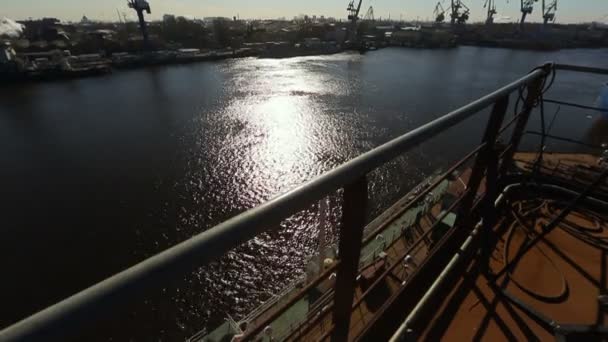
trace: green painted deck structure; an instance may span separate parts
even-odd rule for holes
[[[359,268],[363,269],[375,262],[381,253],[394,243],[398,238],[402,236],[406,229],[410,228],[415,224],[417,219],[428,214],[435,205],[441,202],[447,193],[451,182],[446,180],[440,184],[426,197],[421,200],[419,205],[411,208],[391,221],[377,238],[370,241],[362,248]],[[263,341],[280,341],[284,339],[294,330],[307,320],[309,311],[319,297],[318,289],[313,289],[288,309],[274,321],[270,325],[270,336],[265,336],[263,332],[259,337]],[[199,335],[192,338],[188,342],[211,342],[230,341],[235,335],[239,334],[238,325],[227,321],[225,323],[209,334],[203,337]],[[388,218],[381,216],[366,228],[366,235],[370,235],[381,222]],[[291,286],[281,297],[288,297],[298,291],[304,280]],[[267,311],[274,306],[279,305],[283,298],[274,297],[269,300],[275,302],[262,304]],[[396,212],[399,205],[403,205],[412,196],[408,195],[385,213]],[[449,213],[443,221],[447,225],[453,226],[455,217],[454,213]],[[257,309],[260,314],[265,311]],[[250,319],[256,319],[250,315]]]

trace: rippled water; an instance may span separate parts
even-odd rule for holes
[[[48,84],[39,84],[0,89],[0,155],[3,196],[0,262],[5,276],[0,284],[0,326],[7,325],[166,248],[261,203],[438,116],[519,77],[533,67],[548,60],[608,67],[607,50],[578,50],[548,53],[472,48],[445,50],[386,49],[365,55],[351,54],[278,60],[246,59],[116,73],[109,77]],[[182,339],[201,329],[214,328],[228,313],[238,319],[298,276],[317,247],[318,209],[315,203],[309,209],[285,221],[280,229],[252,240],[219,261],[175,281],[173,285],[151,293],[145,303],[136,302],[114,318],[100,323],[93,335],[113,337],[118,340]],[[387,165],[371,176],[372,214],[377,213],[436,169],[445,166],[470,150],[479,140],[486,120],[484,116],[474,119]],[[604,79],[597,76],[562,74],[550,96],[592,104]],[[553,133],[584,138],[592,120],[564,111],[560,113]],[[340,214],[338,198],[330,197],[331,220],[335,222]]]

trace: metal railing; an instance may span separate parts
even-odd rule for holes
[[[488,128],[478,152],[468,194],[463,199],[458,219],[462,220],[472,209],[477,189],[486,171],[498,132],[504,119],[509,101],[509,95],[527,88],[528,94],[525,100],[523,113],[516,121],[515,133],[511,141],[511,153],[506,153],[504,165],[510,162],[519,143],[531,111],[545,81],[553,69],[553,64],[546,64],[523,77],[469,104],[374,149],[303,185],[150,258],[1,331],[0,341],[26,341],[62,339],[75,335],[82,326],[93,323],[102,315],[106,315],[120,305],[131,300],[145,289],[168,283],[176,276],[192,270],[218,258],[231,249],[276,226],[283,220],[309,205],[343,188],[343,213],[340,231],[339,262],[336,285],[341,290],[335,294],[333,318],[334,326],[332,336],[333,340],[342,341],[347,339],[354,292],[354,285],[363,237],[368,188],[367,175],[372,171],[452,127],[494,105]]]
[[[490,216],[483,216],[483,220],[478,223],[473,230],[469,231],[466,239],[453,255],[449,262],[434,281],[422,297],[407,314],[405,319],[390,338],[391,342],[410,340],[416,340],[420,331],[414,330],[416,325],[423,325],[429,320],[429,313],[436,309],[443,296],[438,294],[450,285],[449,277],[455,273],[454,269],[472,255],[469,250],[474,240],[485,231],[487,232],[496,223],[496,219],[492,220],[486,220],[492,216],[490,210]],[[562,210],[559,215],[543,228],[543,235],[555,227],[560,218],[565,217],[578,201],[588,201],[605,208],[607,203],[589,196],[595,188],[605,184],[605,180],[608,176],[608,171],[604,171],[592,182],[585,184],[584,192],[576,192],[553,185],[533,183],[536,188],[552,188],[559,192],[568,194],[576,199],[566,209]],[[570,138],[554,136],[545,131],[545,120],[541,117],[541,123],[544,132],[524,131],[525,125],[518,125],[513,135],[516,140],[518,136],[520,141],[524,135],[540,136],[542,140],[538,152],[537,160],[529,163],[530,171],[534,172],[534,167],[545,168],[542,164],[543,154],[546,148],[545,141],[550,139],[582,146],[595,150],[605,150],[605,146],[597,146]],[[543,93],[548,89],[542,89],[536,106],[541,107],[541,116],[544,116],[542,105],[548,103],[591,111],[608,112],[608,108],[601,108],[556,100],[544,100]],[[552,64],[553,73],[559,70],[595,74],[608,75],[608,69],[556,64]],[[493,207],[498,207],[500,202],[505,198],[506,194],[517,187],[523,187],[523,184],[511,184],[505,188],[500,196],[486,197],[486,200],[496,200],[491,202]],[[509,160],[503,159],[503,169],[510,166],[504,162],[513,162],[513,153],[517,151],[516,145],[509,145],[501,157],[506,157],[506,152],[512,155]],[[525,121],[526,125],[529,118],[529,112]],[[528,243],[525,247],[529,247],[533,243]],[[498,279],[499,273],[493,276]],[[555,172],[557,168],[548,170]],[[503,272],[509,267],[505,267],[501,272]],[[518,256],[524,255],[520,252]]]

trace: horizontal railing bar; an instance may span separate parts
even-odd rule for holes
[[[498,133],[498,136],[501,136],[509,127],[513,126],[522,115],[526,113],[524,112],[520,112],[520,113],[516,115],[507,123],[502,126]]]
[[[221,257],[225,252],[245,242],[277,225],[284,219],[332,192],[354,182],[385,163],[464,121],[492,104],[499,99],[532,82],[546,76],[550,65],[542,69],[538,69],[502,88],[362,155],[310,181],[251,210],[247,211],[142,262],[13,325],[0,332],[0,340],[6,341],[51,339],[55,336],[65,336],[76,333],[76,327],[95,321],[98,315],[105,313],[116,304],[130,301],[144,289],[168,283],[177,275],[191,271],[195,268]]]
[[[590,106],[582,105],[579,104],[562,101],[549,99],[545,99],[544,102],[549,103],[567,106],[570,107],[578,108],[583,109],[595,111],[605,113],[603,112],[608,112],[608,108],[602,108]]]
[[[604,74],[608,75],[608,69],[604,68],[597,68],[593,67],[579,66],[563,64],[554,64],[554,69],[557,70],[571,71],[587,73],[598,74]]]
[[[501,153],[499,156],[499,160],[502,160],[507,153],[509,153],[514,146],[511,144],[510,144],[505,147],[505,148]]]

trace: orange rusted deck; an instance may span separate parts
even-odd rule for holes
[[[510,262],[526,242],[542,233],[543,226],[550,222],[565,207],[565,202],[532,194],[527,198],[510,203],[511,208],[495,228],[484,253],[480,252],[468,261],[456,281],[442,297],[433,317],[415,335],[418,340],[482,340],[486,341],[505,340],[549,340],[559,336],[592,340],[600,335],[597,331],[584,333],[575,330],[604,329],[608,316],[605,306],[600,303],[607,292],[608,234],[607,213],[596,212],[583,208],[576,208],[557,228],[543,238],[506,274],[496,279],[492,277]],[[430,214],[422,218],[419,226],[412,230],[413,236],[403,236],[386,249],[386,262],[378,264],[383,269],[361,270],[367,275],[377,273],[376,281],[365,279],[357,284],[351,321],[349,340],[375,340],[377,330],[385,326],[387,320],[402,320],[407,312],[399,317],[388,317],[389,308],[413,289],[404,288],[412,274],[428,271],[423,263],[436,241],[429,238],[412,250],[412,242],[429,230],[444,207],[437,205]],[[546,154],[540,172],[540,177],[552,177],[561,181],[584,186],[598,173],[597,157],[585,155]],[[318,341],[329,340],[332,327],[330,307],[317,313],[298,333],[291,336],[290,340]],[[537,154],[532,153],[517,153],[516,158],[518,167],[525,172],[530,172]],[[461,194],[464,188],[453,182],[448,192],[455,196]],[[462,183],[468,183],[469,171],[461,175]],[[407,254],[413,259],[407,266],[403,259]],[[414,292],[427,290],[414,288]]]
[[[556,217],[568,203],[564,198],[551,198],[552,194],[518,193],[500,213],[497,226],[485,230],[483,240],[477,240],[473,254],[467,256],[435,299],[425,315],[409,336],[419,340],[485,340],[549,340],[559,337],[595,340],[605,333],[608,314],[606,307],[608,260],[608,213],[577,206],[554,230],[542,237],[543,228]],[[469,169],[450,182],[446,192],[452,199],[435,204],[413,226],[403,227],[397,238],[359,272],[356,284],[348,340],[376,341],[389,338],[422,297],[463,241],[463,234],[468,234],[474,228],[461,223],[454,227],[456,207],[450,205],[464,194],[471,174]],[[570,189],[580,193],[602,170],[595,155],[546,153],[541,164],[534,166],[538,153],[516,153],[516,166],[522,173],[510,181],[536,182],[550,180],[552,184],[567,184]],[[310,306],[305,323],[293,328],[285,341],[329,341],[333,328],[333,305],[334,283],[331,277],[316,286],[323,295]],[[515,257],[525,245],[539,236],[539,241],[516,262]],[[608,187],[605,183],[594,189],[593,195],[605,201]],[[450,223],[440,230],[438,220],[446,221],[450,212]],[[479,199],[487,190],[483,181],[477,193]],[[494,276],[513,262],[507,273]],[[470,225],[481,217],[468,219]]]
[[[589,208],[583,205],[578,206],[560,222],[557,228],[542,236],[543,230],[565,207],[569,202],[535,193],[530,193],[510,203],[504,215],[490,237],[481,246],[477,256],[470,259],[430,321],[425,322],[415,335],[418,340],[498,341],[549,340],[608,341],[608,297],[608,212]],[[586,185],[600,170],[597,164],[597,157],[586,155],[548,154],[545,158],[541,172],[542,177]],[[516,158],[520,168],[530,171],[537,154],[519,153]],[[515,257],[524,245],[538,237],[538,242],[517,261]],[[506,273],[496,277],[508,264],[512,265]],[[601,194],[605,183],[594,190]]]
[[[600,213],[579,209],[568,215],[558,228],[549,233],[503,276],[496,279],[492,278],[511,261],[525,242],[541,234],[543,228],[563,207],[563,203],[541,199],[513,202],[513,213],[496,228],[497,241],[488,260],[477,258],[471,261],[433,319],[427,326],[421,337],[422,340],[485,340],[489,341],[506,340],[547,340],[560,333],[568,335],[567,325],[587,326],[591,330],[607,325],[608,311],[600,305],[600,296],[606,295],[608,250],[608,227],[605,217],[608,213]],[[587,335],[571,332],[572,336],[594,340],[600,335],[591,333]],[[487,266],[489,272],[484,272]]]

